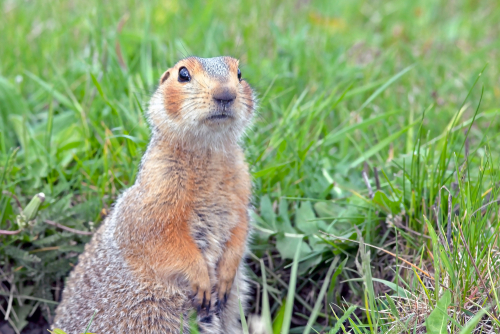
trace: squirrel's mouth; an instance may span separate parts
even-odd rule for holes
[[[207,117],[206,119],[210,121],[222,121],[234,118],[232,113],[216,113],[218,114],[214,114]]]

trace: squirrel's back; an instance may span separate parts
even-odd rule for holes
[[[68,279],[61,304],[57,309],[54,327],[63,329],[70,334],[81,332],[96,310],[91,332],[110,333],[138,332],[143,333],[179,333],[181,326],[184,333],[189,333],[189,318],[193,309],[198,311],[197,322],[204,333],[241,333],[237,290],[244,306],[248,289],[244,274],[243,261],[249,230],[249,209],[251,193],[250,176],[238,140],[251,119],[255,108],[255,99],[252,89],[241,77],[237,61],[229,57],[210,58],[188,58],[181,61],[163,75],[158,89],[151,100],[148,115],[152,130],[151,140],[143,157],[135,184],[124,192],[117,201],[110,215],[96,233],[79,258],[78,264]]]

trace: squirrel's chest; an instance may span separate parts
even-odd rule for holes
[[[205,203],[209,205],[193,209],[193,216],[189,222],[190,234],[198,247],[203,254],[211,254],[216,255],[223,247],[231,235],[231,231],[237,223],[237,218],[232,215],[231,208],[220,205],[216,203]]]
[[[250,193],[250,184],[246,173],[236,171],[212,170],[208,169],[199,173],[195,183],[195,194],[189,221],[190,234],[200,250],[207,257],[216,259],[221,255],[226,243],[229,239],[232,233],[233,228],[242,222],[242,214],[246,215],[249,203]],[[208,173],[210,177],[205,177]]]

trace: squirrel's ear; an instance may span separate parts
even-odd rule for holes
[[[165,71],[161,77],[160,81],[160,85],[162,84],[169,78],[170,74],[170,69],[166,71],[166,73]]]

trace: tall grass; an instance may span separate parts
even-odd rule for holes
[[[498,331],[498,166],[500,74],[498,68],[500,7],[496,1],[364,1],[334,2],[321,0],[286,2],[119,1],[112,4],[99,1],[1,2],[0,36],[4,47],[0,48],[0,230],[18,231],[16,217],[37,192],[47,195],[35,222],[18,234],[0,236],[2,313],[17,333],[37,322],[50,321],[66,277],[90,236],[76,231],[92,232],[108,212],[116,196],[133,182],[149,136],[143,113],[161,73],[180,58],[192,54],[206,57],[227,54],[240,58],[242,74],[259,91],[260,107],[256,122],[244,144],[254,180],[255,234],[249,262],[257,298],[249,311],[261,313],[268,326],[276,332],[304,333],[432,332],[426,324],[443,323],[453,333],[480,326],[485,333]],[[73,229],[61,229],[48,221]]]

